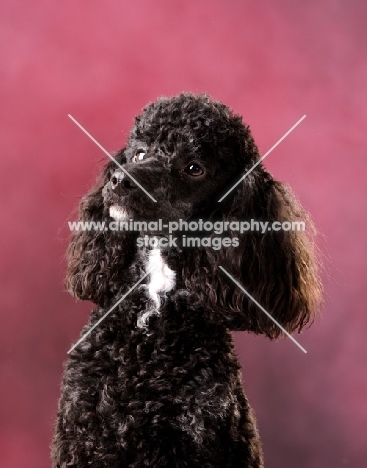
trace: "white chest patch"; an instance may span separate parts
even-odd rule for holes
[[[162,257],[159,249],[154,249],[149,252],[149,256],[147,264],[147,270],[153,269],[150,274],[150,281],[148,285],[148,294],[154,305],[148,305],[147,309],[138,317],[137,322],[138,328],[147,328],[148,319],[152,316],[159,314],[160,300],[160,296],[163,295],[174,288],[175,284],[175,272],[170,269]]]
[[[149,294],[151,298],[156,304],[157,308],[159,308],[160,302],[159,297],[159,293],[166,293],[171,290],[172,290],[175,285],[175,272],[171,270],[163,259],[161,255],[160,249],[154,249],[149,252],[148,269],[154,268],[150,275],[150,281],[148,287]]]

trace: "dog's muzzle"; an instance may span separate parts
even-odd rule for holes
[[[115,171],[110,180],[109,185],[111,190],[119,196],[126,195],[137,188],[136,184],[124,172],[120,171]]]

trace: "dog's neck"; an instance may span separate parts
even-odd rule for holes
[[[169,266],[167,261],[169,253],[165,248],[162,256],[161,248],[148,248],[143,250],[143,255],[145,267],[145,272],[149,272],[146,285],[147,296],[149,300],[146,305],[146,309],[141,312],[137,319],[137,327],[147,332],[149,329],[149,319],[153,316],[159,316],[162,303],[167,294],[175,288],[176,284],[176,272]]]
[[[164,294],[170,291],[175,287],[176,281],[176,273],[170,268],[165,260],[162,256],[161,250],[158,248],[154,248],[149,251],[148,255],[147,269],[152,271],[150,275],[150,281],[148,287],[149,294],[151,299],[156,303],[158,309],[160,304],[159,294]]]

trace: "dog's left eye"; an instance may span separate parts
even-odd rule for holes
[[[135,162],[139,162],[144,160],[145,159],[147,154],[145,150],[143,149],[138,149],[135,153],[134,158],[133,156],[133,161]]]
[[[191,176],[196,177],[201,175],[205,172],[204,171],[201,166],[195,163],[191,163],[185,168],[185,172]]]

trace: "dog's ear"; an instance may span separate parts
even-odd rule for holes
[[[121,280],[128,264],[132,262],[136,249],[136,243],[132,233],[119,232],[100,229],[78,230],[73,232],[67,253],[66,289],[75,297],[82,300],[89,300],[101,306],[107,306],[116,293],[115,289],[122,281],[116,281],[117,276]],[[105,168],[93,189],[82,198],[79,207],[79,217],[78,222],[89,223],[104,223],[106,227],[112,220],[109,216],[108,210],[104,207],[102,191],[116,167],[114,162],[110,162]],[[121,155],[119,159],[123,163]]]
[[[228,202],[223,201],[222,220],[232,222],[248,222],[245,228],[251,227],[251,220],[259,222],[259,232],[256,223],[252,223],[253,230],[247,230],[241,234],[236,230],[231,231],[232,238],[237,238],[237,246],[223,247],[218,251],[208,247],[205,252],[201,251],[192,252],[196,269],[189,282],[193,292],[199,295],[204,302],[210,302],[210,306],[231,330],[246,330],[276,338],[282,333],[278,326],[250,299],[241,290],[218,266],[222,266],[269,314],[289,332],[299,331],[308,323],[312,323],[315,314],[319,308],[321,297],[321,288],[318,273],[318,264],[315,252],[314,240],[315,230],[309,215],[305,212],[287,185],[273,180],[272,176],[259,166],[241,182]],[[289,229],[294,222],[303,222],[306,230],[300,231]]]

